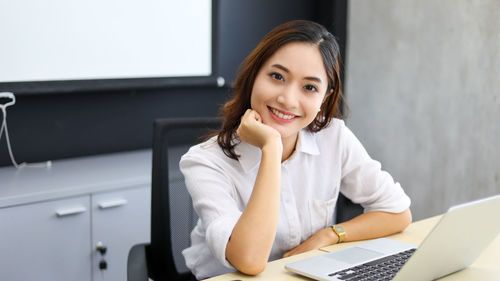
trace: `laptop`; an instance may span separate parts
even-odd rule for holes
[[[316,280],[358,280],[432,280],[465,268],[470,265],[495,238],[500,232],[500,222],[497,217],[500,212],[500,194],[491,197],[451,207],[442,217],[418,248],[414,245],[385,238],[381,238],[361,243],[336,251],[308,258],[285,265],[285,269]]]

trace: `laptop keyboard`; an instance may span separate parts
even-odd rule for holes
[[[416,250],[415,248],[385,257],[350,268],[329,274],[329,276],[339,278],[337,279],[352,281],[364,281],[387,280],[391,280]]]

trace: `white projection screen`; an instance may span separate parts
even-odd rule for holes
[[[114,79],[188,77],[206,77],[212,75],[212,0],[14,0],[0,0],[0,85],[10,85],[16,82],[67,81]]]

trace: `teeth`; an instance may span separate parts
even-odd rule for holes
[[[271,108],[271,111],[280,118],[288,120],[294,118],[294,115],[287,115],[282,113],[278,111],[273,108]]]

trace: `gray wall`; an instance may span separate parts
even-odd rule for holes
[[[346,73],[347,78],[345,87],[350,113],[347,123],[364,145],[372,157],[382,162],[382,167],[389,172],[400,182],[412,199],[412,209],[415,220],[442,213],[451,205],[500,193],[500,123],[500,1],[494,0],[487,1],[453,0],[439,1],[351,0],[349,4]]]

